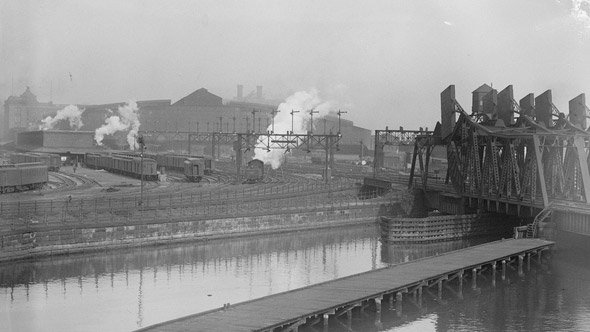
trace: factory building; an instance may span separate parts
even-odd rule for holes
[[[175,133],[220,132],[266,132],[271,125],[273,117],[281,101],[266,100],[263,96],[262,86],[257,86],[255,90],[244,97],[242,84],[237,86],[237,97],[227,101],[203,88],[199,88],[173,103],[170,99],[137,101],[141,131],[147,132],[152,131]],[[3,125],[4,140],[16,140],[19,132],[31,131],[18,137],[17,145],[19,150],[32,150],[58,148],[57,144],[48,146],[48,142],[60,142],[58,131],[44,134],[38,131],[41,120],[48,116],[55,116],[57,112],[67,106],[38,102],[35,96],[28,87],[20,97],[11,96],[5,102],[5,109]],[[352,121],[342,118],[333,112],[322,118],[314,118],[314,134],[342,134],[341,145],[371,146],[371,131],[354,125]],[[95,130],[105,124],[107,118],[117,114],[118,108],[124,106],[124,102],[96,105],[77,105],[84,110],[81,115],[83,138],[81,142],[82,146],[72,146],[65,142],[61,145],[64,149],[73,148],[97,148],[95,144],[89,144]],[[124,131],[113,135],[107,135],[103,141],[106,146],[115,149],[129,148]],[[179,140],[185,140],[161,146],[162,151],[172,148],[181,150],[186,149],[186,136],[179,135]],[[67,121],[62,121],[53,129],[72,130]],[[72,133],[68,138],[75,139]],[[231,147],[224,150],[230,151]]]
[[[7,141],[15,140],[17,133],[29,130],[36,130],[41,119],[54,115],[59,110],[65,107],[66,105],[53,104],[52,102],[43,103],[38,101],[36,96],[31,91],[29,87],[19,96],[11,96],[6,99],[4,103],[4,110],[0,128],[0,140]]]

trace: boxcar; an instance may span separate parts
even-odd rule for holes
[[[97,169],[103,169],[107,171],[137,178],[141,178],[141,169],[142,161],[140,157],[117,154],[112,155],[108,154],[87,153],[85,159],[85,163],[87,167]],[[143,157],[143,171],[144,179],[150,181],[158,179],[157,169],[157,165],[154,159]]]
[[[25,163],[23,164],[0,165],[0,192],[5,193],[39,188],[48,182],[48,167],[42,163]]]
[[[261,182],[264,178],[264,164],[261,160],[257,159],[252,159],[254,160],[249,161],[246,168],[244,172],[245,181],[244,182],[248,183],[252,183]]]
[[[132,157],[124,156],[118,155],[120,156],[112,156],[112,165],[110,169],[111,172],[117,173],[137,178],[140,178],[142,173],[142,169],[141,167],[143,162],[143,174],[145,180],[158,180],[157,169],[157,164],[155,160],[148,158],[143,158],[143,161],[142,161],[140,157]]]
[[[45,153],[32,152],[28,153],[16,153],[11,155],[11,163],[15,164],[28,163],[42,163],[46,165],[50,171],[59,171],[61,164],[61,158],[59,154]]]

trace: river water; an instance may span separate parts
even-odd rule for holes
[[[236,303],[418,258],[491,240],[461,241],[416,246],[382,245],[378,239],[377,229],[371,226],[214,241],[210,242],[75,255],[0,265],[0,331],[14,332],[59,331],[96,331],[129,332],[145,326],[222,306],[226,303]],[[555,251],[549,264],[534,266],[522,276],[510,271],[505,281],[495,284],[482,278],[475,289],[465,287],[463,299],[459,299],[451,290],[444,290],[442,304],[425,294],[422,308],[405,304],[403,314],[384,308],[379,325],[371,314],[353,316],[353,331],[590,331],[590,260],[586,252],[576,252],[564,249]],[[331,324],[330,331],[347,331],[340,323]]]

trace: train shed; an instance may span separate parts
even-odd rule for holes
[[[50,130],[42,131],[34,131],[22,132],[17,135],[16,150],[24,152],[34,152],[55,153],[65,157],[78,160],[82,160],[85,154],[89,152],[98,152],[103,151],[103,148],[97,145],[94,140],[94,131],[74,131]]]

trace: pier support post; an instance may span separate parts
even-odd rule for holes
[[[463,291],[462,293],[463,285],[463,271],[462,271],[458,273],[459,285],[458,295],[459,299],[463,300]]]
[[[421,310],[422,308],[422,300],[423,286],[419,286],[417,290],[418,294],[418,306]]]
[[[541,264],[542,260],[542,250],[539,250],[537,254],[538,256],[538,264]]]
[[[439,280],[438,283],[438,298],[439,302],[442,302],[442,286],[443,288],[442,280]]]
[[[326,332],[328,331],[329,319],[329,314],[325,313],[323,315],[323,331]]]
[[[394,294],[392,293],[390,294],[389,295],[389,310],[393,310],[394,308]]]
[[[524,255],[518,255],[518,273],[519,277],[523,277],[524,276],[523,267],[524,259]]]
[[[347,316],[347,326],[350,330],[351,329],[352,323],[352,309],[350,310],[348,310],[346,314]]]
[[[529,252],[525,255],[527,255],[527,271],[530,271],[530,265],[531,257],[531,253]]]
[[[474,268],[472,270],[472,289],[475,290],[476,290],[477,286],[477,270],[478,269]]]
[[[402,313],[402,303],[403,295],[401,292],[397,292],[396,295],[396,312],[398,317],[401,317]]]
[[[379,328],[380,329],[382,328],[381,317],[381,305],[382,299],[380,296],[379,298],[375,298],[376,311],[375,322],[375,326]]]
[[[491,264],[492,272],[492,286],[495,287],[496,285],[496,262],[495,262]]]
[[[506,260],[502,260],[502,275],[501,277],[503,281],[506,279]]]

